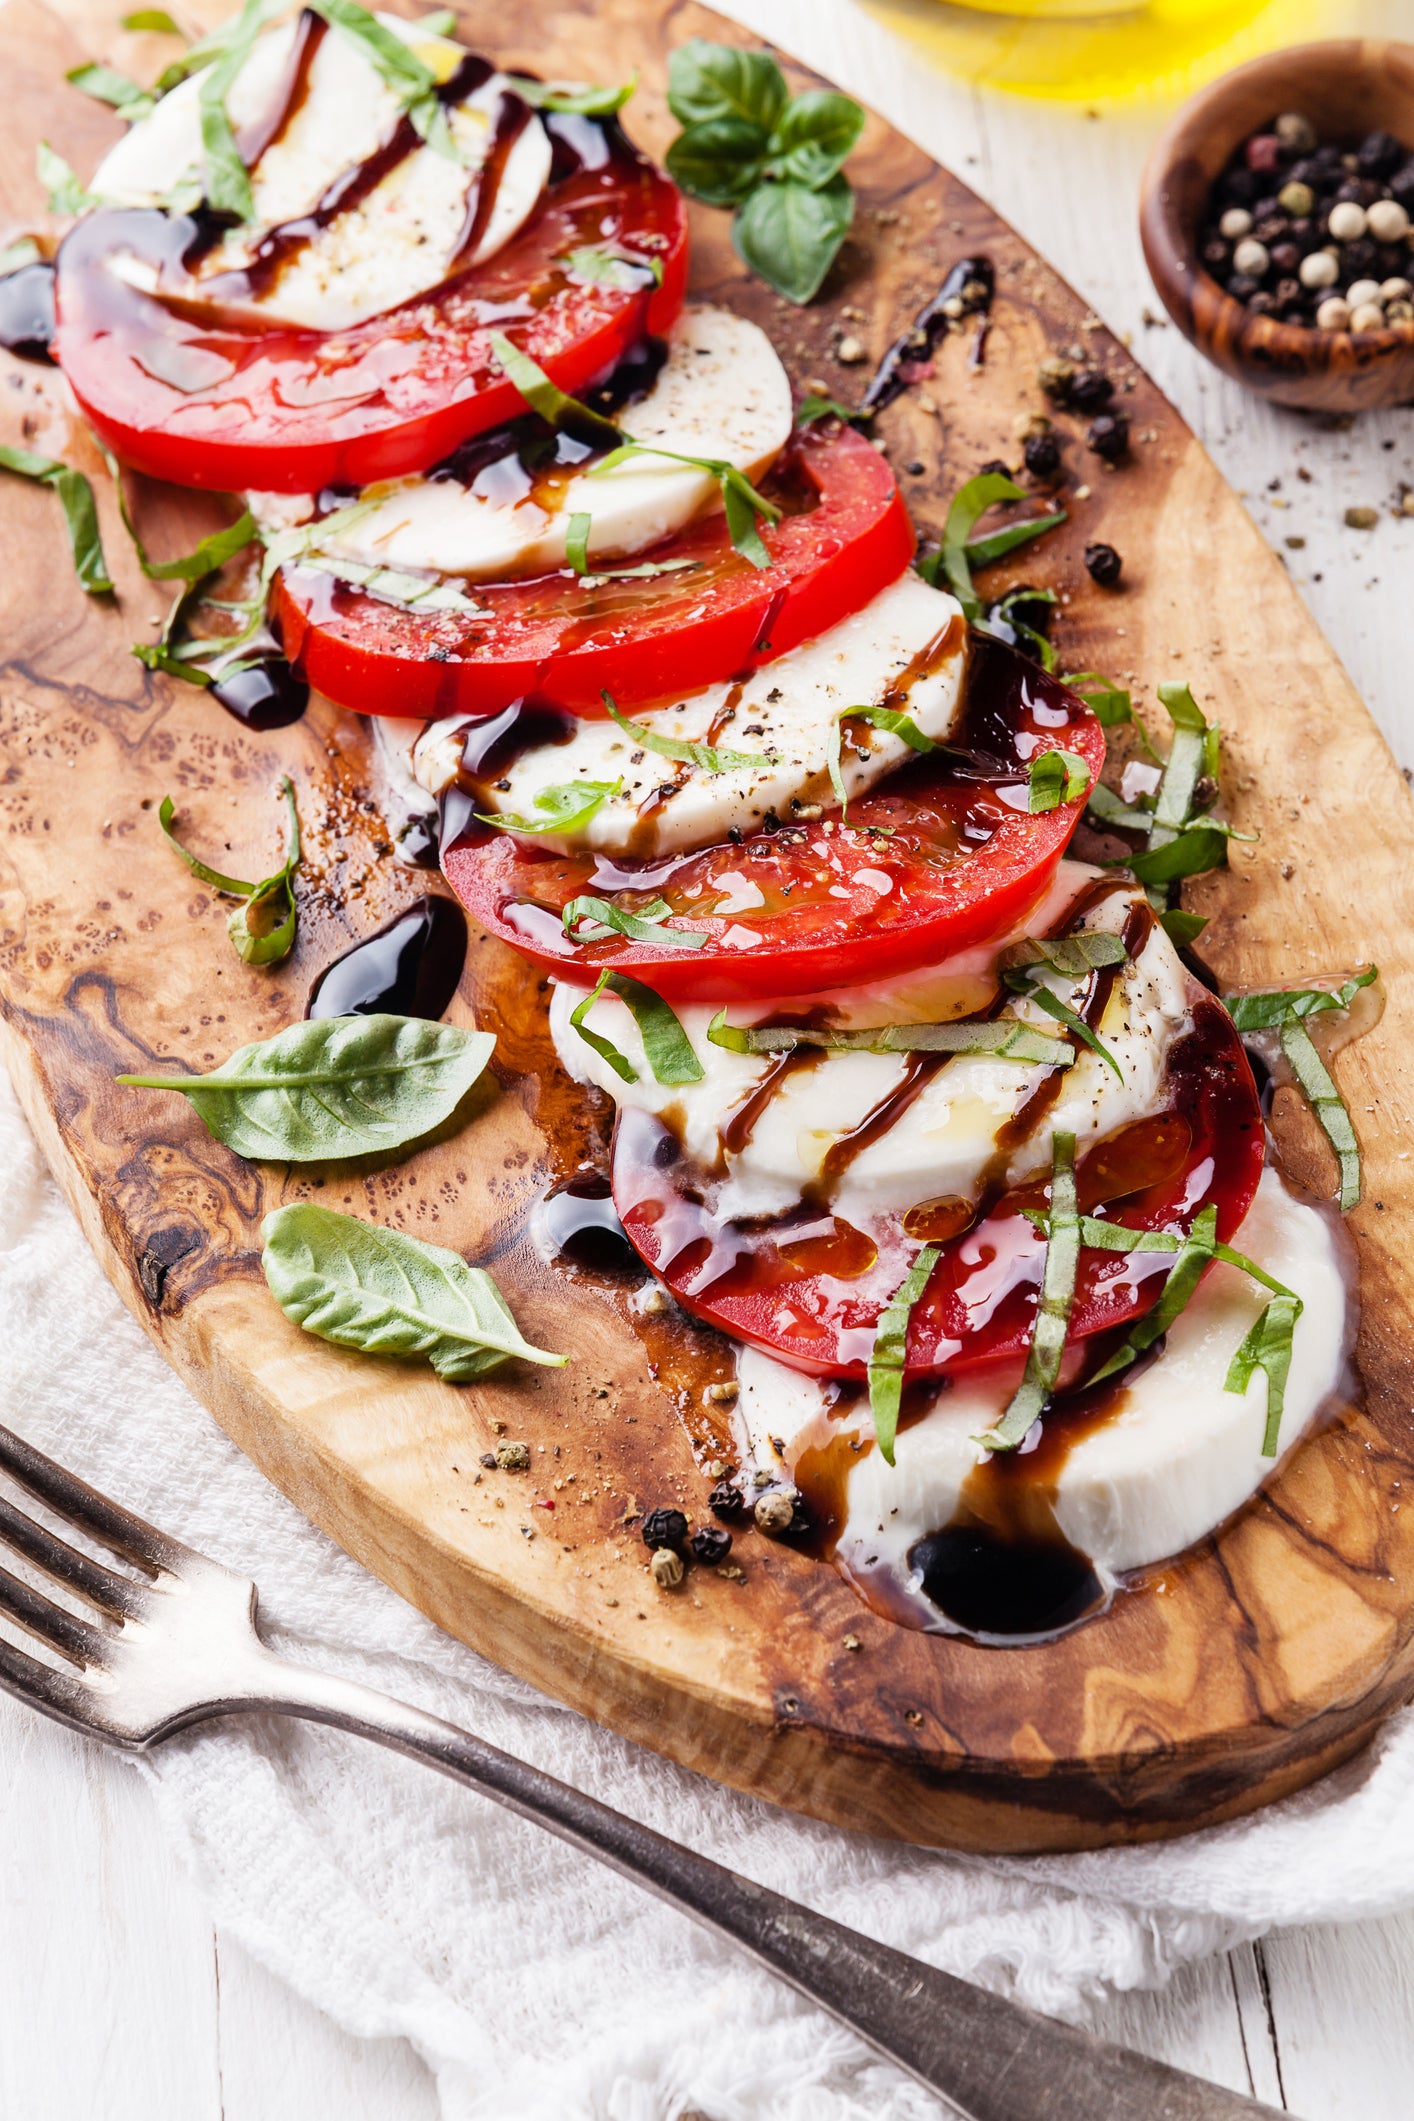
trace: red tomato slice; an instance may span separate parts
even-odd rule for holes
[[[939,753],[902,768],[873,793],[851,804],[844,824],[834,815],[657,862],[554,853],[470,820],[443,846],[442,867],[453,889],[482,926],[550,970],[581,970],[586,982],[611,965],[670,997],[703,1001],[812,992],[906,972],[1003,932],[1041,897],[1083,812],[1084,798],[1037,815],[1028,811],[1028,763],[1044,749],[1064,748],[1082,756],[1093,780],[1104,765],[1105,734],[1084,702],[1011,649],[975,635],[970,646],[959,755]],[[618,938],[573,946],[562,930],[562,907],[582,894],[607,897],[630,912],[661,896],[673,911],[672,926],[707,933],[708,944],[693,951]],[[507,747],[484,748],[477,772],[486,784],[505,771]],[[718,914],[705,910],[721,900],[739,902],[744,880],[763,896],[761,906]],[[488,807],[473,791],[468,810]]]
[[[904,1279],[922,1241],[941,1241],[968,1211],[967,1203],[935,1201],[870,1234],[839,1222],[827,1207],[802,1206],[795,1217],[769,1224],[735,1225],[712,1214],[713,1178],[686,1163],[675,1139],[655,1116],[627,1108],[617,1121],[613,1159],[614,1202],[631,1243],[684,1307],[710,1325],[805,1372],[863,1376],[881,1312]],[[1091,1148],[1076,1174],[1084,1213],[1115,1202],[1112,1219],[1134,1228],[1187,1232],[1202,1206],[1216,1203],[1219,1238],[1230,1241],[1254,1197],[1264,1158],[1264,1130],[1251,1067],[1227,1012],[1195,985],[1194,1029],[1170,1051],[1166,1110]],[[1044,1205],[1049,1187],[1040,1182],[984,1203],[980,1217],[948,1240],[910,1323],[906,1368],[914,1376],[949,1372],[1025,1353],[1033,1329],[1045,1241],[1021,1210]],[[1083,1251],[1068,1333],[1073,1342],[1124,1324],[1152,1305],[1173,1255],[1120,1253]],[[942,1057],[920,1054],[910,1066],[936,1065]]]
[[[583,588],[569,572],[475,587],[476,602],[492,611],[490,619],[411,611],[374,599],[323,574],[291,567],[278,576],[274,608],[286,651],[312,685],[340,704],[360,712],[405,716],[490,715],[527,695],[582,716],[603,716],[601,690],[608,689],[622,707],[660,703],[746,673],[851,615],[902,573],[914,554],[914,533],[902,498],[883,456],[852,430],[830,423],[799,435],[761,488],[784,509],[781,521],[761,528],[773,564],[759,570],[733,549],[721,514],[703,518],[640,558],[693,562],[691,569]]]
[[[55,355],[96,432],[128,465],[187,487],[308,493],[408,474],[438,462],[466,438],[524,412],[524,402],[494,361],[488,332],[503,329],[565,389],[573,393],[610,368],[644,335],[665,333],[681,308],[688,269],[684,202],[673,183],[630,146],[616,126],[551,116],[557,166],[570,164],[521,233],[495,256],[412,303],[336,333],[260,327],[249,318],[179,310],[114,278],[107,263],[117,248],[159,264],[192,240],[193,223],[148,210],[98,210],[80,221],[58,252]],[[662,285],[622,288],[583,284],[569,275],[564,258],[581,247],[619,249],[661,262]]]

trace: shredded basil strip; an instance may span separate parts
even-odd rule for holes
[[[264,22],[264,0],[247,0],[226,47],[200,78],[198,94],[206,203],[216,212],[230,214],[244,224],[253,220],[255,211],[249,175],[242,160],[226,108],[226,98],[253,51]]]
[[[1090,790],[1087,805],[1087,818],[1100,829],[1147,833],[1152,823],[1152,810],[1138,805],[1128,805],[1105,783],[1097,781]]]
[[[360,46],[384,82],[409,101],[432,92],[437,85],[436,76],[401,37],[385,27],[374,15],[351,0],[310,0],[318,14]]]
[[[156,108],[153,96],[130,78],[105,65],[90,63],[70,69],[64,78],[92,98],[112,107],[126,122],[135,123]]]
[[[1045,633],[1018,616],[1018,607],[1024,604],[1043,603],[1054,607],[1060,601],[1053,592],[1018,586],[1004,595],[1001,599],[990,607],[980,625],[982,630],[1000,638],[998,623],[1003,624],[1029,644],[1028,651],[1048,674],[1054,674],[1058,666],[1058,654]]]
[[[1138,1252],[1177,1252],[1186,1240],[1177,1234],[1164,1230],[1135,1230],[1124,1224],[1086,1215],[1080,1218],[1082,1247],[1125,1253]],[[1223,1242],[1216,1242],[1212,1249],[1215,1258],[1240,1270],[1275,1294],[1288,1296],[1294,1293],[1248,1257]],[[1027,1218],[1043,1231],[1049,1228],[1049,1218],[1045,1211],[1023,1210]]]
[[[1274,1296],[1266,1305],[1236,1351],[1225,1382],[1226,1391],[1245,1394],[1254,1372],[1259,1368],[1265,1373],[1267,1384],[1267,1410],[1262,1455],[1274,1459],[1278,1453],[1285,1389],[1292,1359],[1294,1330],[1302,1310],[1301,1300],[1291,1294]]]
[[[608,118],[622,109],[635,92],[638,84],[636,71],[627,83],[616,85],[588,85],[564,82],[541,82],[513,75],[508,77],[512,87],[534,108],[561,114]]]
[[[1156,1304],[1131,1329],[1122,1344],[1087,1382],[1097,1383],[1128,1368],[1168,1330],[1195,1293],[1204,1272],[1216,1254],[1216,1206],[1210,1203],[1199,1212],[1188,1235],[1183,1238]]]
[[[1053,1136],[1053,1160],[1046,1254],[1034,1328],[1022,1379],[999,1423],[976,1439],[992,1451],[1017,1449],[1042,1414],[1057,1386],[1074,1297],[1081,1244],[1081,1228],[1075,1180],[1075,1136],[1058,1129]]]
[[[183,33],[170,14],[164,10],[144,9],[125,15],[121,20],[121,27],[132,32],[147,32],[182,37]]]
[[[1204,774],[1211,733],[1206,718],[1196,704],[1186,683],[1160,684],[1158,694],[1174,725],[1172,744],[1155,799],[1150,847],[1160,846],[1180,833],[1192,818],[1197,781]]]
[[[571,831],[588,823],[606,801],[620,792],[623,783],[618,779],[614,783],[576,782],[551,786],[537,791],[532,798],[535,808],[545,814],[536,820],[509,812],[477,814],[479,821],[500,829],[522,834],[541,834]]]
[[[898,1024],[855,1030],[785,1025],[729,1025],[724,1008],[710,1024],[707,1039],[720,1047],[743,1054],[778,1054],[804,1044],[831,1050],[891,1053],[923,1051],[990,1056],[1026,1065],[1070,1067],[1076,1057],[1068,1042],[1052,1038],[1013,1018],[921,1024]]]
[[[1278,1033],[1283,1054],[1337,1157],[1339,1168],[1339,1207],[1347,1213],[1360,1202],[1362,1187],[1360,1150],[1350,1116],[1337,1087],[1302,1022],[1293,1017],[1282,1022]]]
[[[234,523],[204,537],[190,554],[165,562],[152,561],[132,518],[127,502],[121,463],[105,448],[103,452],[113,480],[121,518],[132,544],[144,575],[153,580],[177,580],[193,584],[216,572],[248,545],[261,539],[260,529],[254,516],[247,508]]]
[[[84,591],[91,595],[111,594],[114,587],[103,550],[93,489],[86,475],[58,461],[21,449],[0,445],[0,467],[49,487],[60,500],[77,578]]]
[[[159,809],[159,825],[169,844],[200,880],[224,895],[241,900],[227,922],[227,932],[234,949],[245,962],[264,965],[281,961],[294,945],[298,912],[291,882],[301,860],[300,826],[292,782],[283,775],[279,785],[288,808],[289,836],[285,861],[279,870],[256,884],[229,876],[207,866],[178,840],[171,827],[175,811],[170,796],[164,797]]]
[[[660,995],[635,980],[606,967],[591,992],[573,1010],[569,1021],[580,1037],[607,1062],[625,1084],[638,1081],[637,1072],[624,1054],[605,1037],[589,1029],[586,1021],[589,1011],[605,991],[611,992],[628,1007],[638,1027],[650,1069],[660,1086],[675,1087],[702,1080],[704,1071],[673,1009]]]
[[[1048,813],[1079,798],[1090,787],[1090,770],[1085,760],[1077,754],[1063,749],[1051,749],[1032,759],[1029,770],[1029,809],[1032,814]]]
[[[652,456],[687,465],[707,473],[716,481],[721,495],[728,532],[733,547],[755,567],[763,570],[771,565],[771,556],[755,525],[758,517],[772,524],[780,519],[781,510],[757,491],[739,468],[723,459],[687,455],[652,444],[640,443],[616,430],[619,445],[586,472],[585,476],[601,476],[638,456]]]
[[[1121,964],[1128,958],[1122,938],[1115,935],[1103,932],[1036,942],[1026,938],[1003,954],[1003,979],[1009,988],[1064,1025],[1110,1067],[1119,1081],[1124,1082],[1123,1072],[1113,1055],[1074,1008],[1054,995],[1041,981],[1047,972],[1072,980],[1088,979],[1095,969]]]
[[[1193,943],[1208,925],[1208,917],[1178,909],[1167,909],[1159,915],[1160,925],[1173,943],[1180,949]]]
[[[1175,837],[1169,837],[1161,844],[1120,859],[1114,866],[1128,867],[1137,880],[1159,895],[1159,910],[1163,910],[1167,887],[1187,876],[1204,873],[1226,865],[1228,838],[1235,837],[1230,828],[1218,821],[1204,821],[1188,827]]]
[[[1100,673],[1092,671],[1061,674],[1060,682],[1084,700],[1105,729],[1134,722],[1131,697],[1128,691],[1117,687]]]
[[[578,577],[589,573],[588,540],[592,527],[592,516],[585,512],[577,512],[570,515],[566,530],[566,558],[571,569]]]
[[[823,418],[834,417],[847,424],[872,419],[872,413],[849,407],[832,397],[811,393],[803,399],[796,413],[796,427],[803,427]]]
[[[1316,1014],[1347,1009],[1359,991],[1370,986],[1378,976],[1378,966],[1372,965],[1346,981],[1337,989],[1279,989],[1224,997],[1224,1004],[1239,1032],[1246,1033],[1278,1028],[1289,1019],[1304,1019]]]
[[[601,897],[585,895],[571,899],[562,910],[562,924],[572,943],[601,942],[611,933],[665,947],[696,949],[704,947],[709,938],[704,931],[673,929],[663,926],[672,911],[662,898],[653,900],[636,914],[621,909]]]
[[[905,1279],[880,1315],[868,1365],[868,1379],[871,1409],[881,1455],[890,1466],[895,1465],[895,1447],[906,1360],[907,1337],[913,1309],[924,1294],[929,1279],[941,1255],[941,1246],[927,1245],[919,1251]]]
[[[534,411],[555,429],[569,424],[579,440],[613,451],[625,440],[619,427],[555,385],[539,364],[512,343],[505,334],[495,330],[489,334],[491,346],[505,375]]]
[[[1064,510],[1056,510],[1048,514],[1015,522],[985,536],[966,539],[965,553],[970,568],[986,567],[1026,543],[1065,523],[1069,518]],[[1027,596],[1035,596],[1035,591],[1026,591]]]
[[[736,770],[780,765],[779,756],[767,753],[743,753],[694,742],[666,737],[625,716],[607,691],[601,691],[601,697],[611,719],[642,749],[676,762],[688,764],[710,775]]]
[[[61,216],[79,216],[97,203],[95,197],[84,187],[71,167],[46,141],[41,140],[36,147],[36,169],[39,180],[45,190],[50,211]]]
[[[983,473],[966,482],[954,496],[945,523],[941,550],[931,578],[935,581],[940,568],[969,621],[977,622],[983,615],[983,607],[972,582],[968,544],[977,521],[993,504],[1027,499],[1026,491],[1003,473]]]
[[[613,250],[603,245],[579,247],[568,253],[559,261],[579,280],[588,284],[633,290],[650,284],[661,286],[663,278],[663,264],[657,256],[639,256],[623,250]]]
[[[843,819],[847,818],[848,794],[842,772],[842,744],[844,723],[853,720],[861,720],[895,735],[910,748],[921,755],[943,748],[925,734],[908,713],[878,705],[865,704],[843,709],[833,720],[827,737],[826,760],[832,788]]]

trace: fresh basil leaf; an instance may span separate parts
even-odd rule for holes
[[[145,9],[128,14],[121,19],[122,28],[131,32],[148,32],[182,37],[183,33],[170,14],[163,10]]]
[[[591,85],[563,82],[540,82],[517,76],[508,76],[511,86],[534,108],[562,114],[602,118],[612,116],[625,106],[639,85],[636,71],[627,83],[615,85]]]
[[[768,136],[779,122],[787,102],[787,87],[779,66],[768,53],[694,38],[675,49],[669,59],[667,105],[679,124],[687,126],[719,119],[736,119],[758,127]]]
[[[146,116],[155,108],[155,98],[130,78],[104,65],[90,63],[69,70],[64,77],[84,93],[111,107],[130,124]]]
[[[377,1014],[298,1022],[262,1041],[241,1047],[216,1069],[203,1075],[124,1074],[115,1079],[125,1086],[173,1091],[187,1097],[211,1134],[246,1160],[304,1162],[353,1157],[405,1147],[448,1119],[483,1072],[496,1042],[491,1034],[416,1018]]]
[[[1090,789],[1087,805],[1087,819],[1100,830],[1143,832],[1147,835],[1152,823],[1152,810],[1138,805],[1128,805],[1103,782],[1096,782]]]
[[[546,787],[536,792],[532,799],[536,809],[545,814],[537,819],[509,813],[477,814],[479,821],[501,829],[521,834],[539,834],[569,832],[586,825],[607,800],[619,793],[622,786],[621,779],[612,783],[583,781]]]
[[[623,251],[613,250],[601,245],[581,247],[570,252],[560,261],[574,279],[585,284],[627,290],[662,284],[663,268],[660,258],[635,256]]]
[[[761,766],[776,766],[781,762],[775,755],[763,753],[746,753],[668,737],[658,733],[645,724],[631,720],[620,711],[611,694],[604,690],[601,694],[608,715],[641,749],[676,762],[688,764],[709,775],[740,769],[753,770]]]
[[[906,1365],[907,1339],[913,1310],[923,1296],[932,1273],[941,1256],[940,1246],[926,1245],[919,1251],[906,1277],[880,1315],[867,1369],[871,1411],[880,1452],[887,1464],[894,1466],[897,1430]]]
[[[580,439],[616,452],[625,445],[625,438],[617,425],[560,389],[537,363],[497,330],[489,333],[490,343],[503,372],[535,412],[555,428],[569,426]]]
[[[610,934],[667,947],[697,949],[704,947],[709,938],[704,931],[673,929],[665,926],[671,910],[662,898],[651,901],[637,913],[631,913],[600,897],[583,895],[570,900],[562,910],[562,925],[567,936],[575,943],[604,941]]]
[[[205,198],[212,211],[231,215],[244,224],[253,220],[255,211],[249,175],[242,159],[226,108],[226,98],[253,51],[264,22],[264,0],[247,0],[225,49],[199,78],[199,101]]]
[[[316,12],[358,46],[386,84],[409,101],[427,94],[437,87],[436,76],[404,40],[353,0],[310,0]]]
[[[1229,829],[1214,821],[1203,821],[1158,845],[1123,858],[1119,866],[1127,866],[1138,880],[1147,886],[1164,887],[1182,878],[1226,866]]]
[[[1134,721],[1130,692],[1115,686],[1098,672],[1089,671],[1061,674],[1060,682],[1083,699],[1106,730]]]
[[[975,525],[990,507],[998,503],[1025,500],[1028,493],[1008,476],[1000,473],[982,473],[967,481],[953,497],[945,523],[938,563],[967,618],[974,622],[981,618],[983,607],[972,582],[968,547]]]
[[[1208,917],[1173,908],[1163,911],[1159,916],[1160,924],[1175,946],[1180,949],[1192,944],[1208,925]]]
[[[822,418],[833,417],[844,423],[871,419],[873,414],[845,405],[833,398],[812,393],[804,398],[797,410],[796,419],[797,429]]]
[[[299,819],[292,784],[286,775],[279,783],[289,814],[289,838],[284,865],[273,875],[255,883],[225,875],[203,863],[180,842],[172,830],[174,808],[170,797],[164,797],[159,809],[159,824],[169,844],[198,878],[220,893],[242,900],[227,922],[227,933],[238,955],[248,963],[267,964],[281,961],[294,945],[298,914],[291,881],[301,858]]]
[[[720,118],[687,127],[670,145],[664,160],[669,174],[684,192],[708,205],[727,207],[738,205],[761,179],[769,137],[759,128],[736,118]]]
[[[422,1356],[448,1382],[459,1383],[482,1377],[513,1357],[556,1368],[568,1360],[527,1343],[486,1270],[470,1267],[459,1254],[396,1230],[347,1216],[309,1202],[295,1202],[274,1211],[263,1222],[262,1272],[285,1316],[311,1334],[358,1351],[405,1358]]]
[[[1168,1330],[1191,1299],[1216,1252],[1216,1205],[1209,1204],[1199,1212],[1188,1235],[1183,1240],[1156,1304],[1131,1329],[1119,1347],[1087,1382],[1097,1383],[1128,1368]]]
[[[854,220],[854,196],[848,181],[839,174],[818,190],[792,180],[758,184],[735,214],[732,229],[732,243],[745,264],[782,295],[801,307],[814,299]]]
[[[856,145],[865,123],[862,106],[835,90],[803,92],[792,99],[778,121],[770,141],[770,169],[776,178],[798,182],[812,189],[820,189],[834,177]]]
[[[1032,814],[1048,813],[1081,797],[1090,786],[1090,771],[1085,759],[1062,748],[1042,752],[1031,761],[1029,772],[1029,809]]]
[[[1360,1201],[1362,1185],[1360,1150],[1350,1117],[1334,1080],[1301,1021],[1292,1016],[1282,1021],[1278,1034],[1283,1054],[1337,1157],[1339,1168],[1339,1205],[1343,1213],[1351,1211]]]
[[[1065,510],[1057,510],[1047,514],[1014,522],[982,537],[968,539],[965,544],[966,557],[970,568],[986,567],[1014,550],[1066,522],[1068,518]],[[1029,589],[1026,594],[1033,597],[1038,593]]]
[[[1286,1384],[1292,1357],[1294,1329],[1303,1308],[1300,1298],[1288,1295],[1274,1296],[1264,1308],[1235,1353],[1224,1385],[1227,1391],[1245,1394],[1255,1370],[1262,1369],[1267,1380],[1267,1410],[1262,1455],[1273,1458],[1277,1455]]]
[[[95,197],[83,186],[70,166],[46,141],[41,140],[36,149],[36,168],[38,177],[45,190],[50,211],[60,216],[79,216],[97,203]]]
[[[1076,1055],[1068,1043],[1047,1036],[1013,1018],[921,1024],[899,1024],[853,1030],[791,1025],[729,1025],[724,1008],[712,1021],[707,1032],[708,1041],[722,1048],[744,1054],[775,1054],[804,1044],[829,1050],[891,1053],[925,1051],[990,1056],[1025,1065],[1070,1067]]]
[[[992,1451],[1016,1449],[1025,1439],[1035,1421],[1039,1419],[1056,1388],[1069,1327],[1081,1246],[1081,1228],[1074,1171],[1075,1137],[1058,1129],[1053,1136],[1053,1161],[1045,1261],[1034,1326],[1023,1377],[999,1423],[976,1439]]]
[[[1276,1028],[1289,1019],[1305,1019],[1313,1015],[1348,1008],[1359,991],[1372,985],[1378,976],[1378,967],[1372,964],[1334,990],[1288,988],[1224,997],[1224,1003],[1237,1029],[1244,1033]]]
[[[112,594],[113,588],[101,542],[94,492],[86,475],[60,462],[17,447],[0,446],[0,469],[11,471],[50,488],[57,495],[62,510],[79,585],[90,595]]]

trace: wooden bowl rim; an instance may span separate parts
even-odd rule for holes
[[[1414,44],[1398,39],[1340,38],[1286,46],[1243,63],[1196,91],[1174,114],[1151,148],[1141,179],[1141,238],[1150,272],[1172,318],[1197,346],[1226,326],[1272,354],[1302,360],[1314,370],[1327,365],[1337,341],[1348,341],[1372,357],[1414,347],[1414,319],[1399,320],[1376,331],[1351,332],[1291,324],[1252,312],[1223,288],[1197,258],[1197,231],[1178,210],[1165,182],[1180,160],[1185,142],[1198,135],[1222,131],[1223,112],[1239,91],[1277,69],[1310,60],[1330,66],[1340,53],[1341,63],[1370,69],[1377,56],[1400,52],[1414,69]],[[1192,292],[1201,286],[1212,308],[1208,329],[1198,332]],[[1241,136],[1236,132],[1223,151],[1224,165]],[[1253,364],[1238,356],[1244,369]]]

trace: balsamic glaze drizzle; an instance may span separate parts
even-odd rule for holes
[[[915,378],[908,372],[913,365],[926,363],[956,319],[945,310],[945,305],[960,300],[967,304],[963,313],[985,317],[993,299],[996,275],[990,258],[976,254],[959,260],[950,270],[935,295],[919,310],[909,327],[887,348],[861,400],[860,413],[875,413],[892,403]],[[969,297],[968,288],[981,290]]]
[[[393,921],[334,960],[316,979],[305,1014],[311,1020],[347,1015],[384,1013],[434,1020],[441,1018],[456,992],[464,966],[467,944],[467,925],[459,904],[440,894],[421,897]]]

